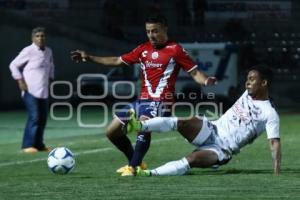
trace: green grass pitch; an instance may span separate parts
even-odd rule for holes
[[[126,163],[125,157],[112,146],[103,134],[104,128],[79,128],[75,117],[68,121],[56,121],[49,119],[45,135],[45,142],[52,147],[63,146],[70,148],[76,155],[76,166],[73,172],[67,175],[55,175],[48,170],[46,162],[47,153],[41,153],[30,155],[20,153],[20,144],[23,133],[23,129],[26,117],[26,113],[22,111],[14,112],[0,112],[0,199],[5,200],[40,199],[38,200],[51,199],[86,199],[90,200],[97,199],[200,199],[254,199],[281,199],[300,199],[300,133],[300,114],[291,115],[281,114],[282,160],[282,174],[278,177],[274,176],[272,172],[271,156],[265,133],[251,145],[243,149],[241,153],[233,158],[230,163],[216,170],[208,169],[193,169],[188,175],[172,177],[121,177],[116,174],[115,170]],[[168,161],[179,159],[194,149],[179,134],[172,132],[161,134],[153,134],[151,147],[145,159],[150,168],[156,167]],[[101,118],[101,113],[92,111],[85,114],[85,123],[94,123]],[[134,142],[134,136],[131,136],[132,142]]]

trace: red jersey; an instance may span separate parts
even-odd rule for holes
[[[132,51],[128,53],[121,56],[121,60],[128,65],[136,63],[140,63],[142,72],[141,75],[142,83],[141,90],[140,99],[150,99],[158,101],[174,101],[175,83],[179,72],[181,67],[185,71],[189,72],[196,68],[197,66],[191,58],[183,48],[177,43],[170,41],[169,40],[164,47],[160,49],[154,49],[150,42],[146,42],[140,45]]]

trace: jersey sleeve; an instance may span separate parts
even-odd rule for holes
[[[267,121],[266,126],[267,138],[269,139],[276,138],[280,138],[279,129],[279,117],[276,111],[275,111],[271,113]]]
[[[122,61],[123,62],[127,65],[135,64],[136,63],[140,62],[139,59],[143,49],[142,47],[144,46],[140,45],[134,49],[130,52],[122,55],[121,57],[120,55],[120,58]]]
[[[176,63],[180,65],[185,71],[189,72],[198,67],[197,66],[197,65],[192,59],[184,48],[178,45],[178,47],[176,49],[176,54],[175,59]]]

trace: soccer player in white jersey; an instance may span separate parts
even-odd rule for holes
[[[275,175],[279,175],[281,163],[281,148],[279,130],[279,117],[269,98],[268,89],[271,80],[272,74],[271,70],[267,66],[261,65],[253,67],[248,73],[247,80],[245,84],[246,90],[230,109],[216,121],[209,121],[205,118],[196,117],[185,120],[181,120],[175,117],[161,117],[155,118],[142,122],[136,120],[132,112],[131,120],[129,120],[127,127],[127,132],[144,131],[164,132],[176,130],[192,144],[198,148],[193,152],[180,160],[170,162],[153,170],[137,170],[137,175],[184,175],[190,168],[197,167],[203,168],[226,164],[232,157],[232,155],[239,153],[240,149],[246,145],[251,143],[266,130],[270,146],[274,170]]]
[[[149,132],[139,132],[134,150],[128,137],[123,133],[122,129],[123,125],[127,123],[127,113],[133,107],[139,118],[144,120],[158,116],[171,116],[168,107],[174,102],[175,84],[178,74],[181,69],[189,73],[196,82],[202,85],[212,85],[216,83],[216,78],[207,76],[198,70],[196,65],[184,49],[177,43],[168,39],[167,30],[167,20],[163,17],[158,15],[156,16],[150,16],[146,21],[145,25],[147,36],[150,41],[143,43],[130,52],[119,57],[103,57],[90,55],[83,51],[79,50],[71,52],[71,58],[77,62],[82,61],[89,61],[113,67],[121,67],[127,65],[131,65],[135,63],[140,63],[142,72],[141,77],[141,91],[139,99],[125,107],[121,112],[115,113],[115,117],[107,129],[106,134],[109,139],[118,149],[124,153],[128,160],[128,165],[117,170],[123,176],[134,176],[134,171],[136,166],[140,165],[145,168],[142,160],[150,145],[151,135]]]

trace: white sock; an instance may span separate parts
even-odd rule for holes
[[[177,130],[177,124],[178,118],[176,117],[158,117],[154,118],[140,122],[142,123],[142,131],[146,131],[161,132],[166,132],[173,131]]]
[[[152,176],[165,176],[178,175],[182,175],[189,171],[190,167],[188,162],[186,158],[182,158],[181,160],[173,161],[166,163],[166,164],[154,169],[150,171]]]

